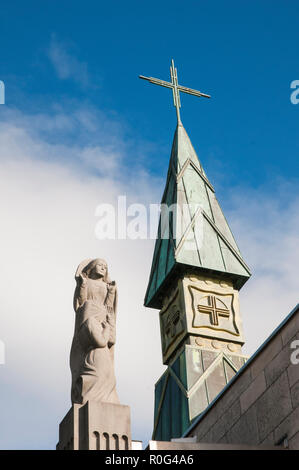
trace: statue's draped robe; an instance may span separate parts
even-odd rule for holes
[[[109,308],[109,304],[111,295],[108,291],[107,283],[99,279],[95,280],[88,278],[84,281],[84,286],[78,286],[75,292],[76,318],[74,336],[71,351],[70,362],[72,374],[72,402],[82,404],[89,400],[116,403],[120,403],[116,391],[116,383],[114,371],[114,362],[115,324],[115,310]]]

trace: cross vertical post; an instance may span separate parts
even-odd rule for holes
[[[171,77],[171,81],[173,85],[172,91],[173,93],[174,106],[176,107],[177,119],[178,123],[182,122],[181,121],[180,116],[180,106],[181,108],[180,97],[178,87],[177,69],[175,68],[173,59],[172,58],[170,70]]]

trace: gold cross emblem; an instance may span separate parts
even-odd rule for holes
[[[197,308],[198,312],[211,315],[210,316],[210,323],[213,325],[219,325],[219,317],[222,317],[229,318],[230,314],[230,313],[229,309],[221,308],[217,307],[216,302],[216,298],[214,295],[210,295],[208,296],[207,297],[208,305],[200,305],[202,304],[197,305]]]

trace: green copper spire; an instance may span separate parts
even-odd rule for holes
[[[145,299],[145,306],[160,309],[159,314],[163,363],[167,365],[167,369],[155,385],[155,411],[153,439],[169,441],[173,438],[182,437],[194,419],[201,414],[244,363],[246,359],[241,350],[244,340],[239,304],[239,290],[250,276],[250,272],[242,257],[216,198],[214,189],[206,175],[181,121],[180,114],[180,91],[200,97],[210,97],[198,91],[178,85],[177,71],[172,60],[171,69],[171,83],[149,77],[141,77],[152,83],[172,89],[177,118],[177,127],[174,136],[166,184],[162,199],[160,220],[149,281]]]
[[[170,279],[188,271],[205,273],[211,276],[218,276],[232,281],[235,288],[239,290],[250,276],[250,271],[243,259],[227,222],[216,198],[214,189],[207,177],[193,147],[185,129],[179,119],[174,136],[166,185],[162,199],[165,208],[172,208],[167,224],[161,216],[155,247],[149,282],[145,298],[145,306],[155,308],[161,308],[164,288]]]

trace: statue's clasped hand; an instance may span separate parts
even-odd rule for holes
[[[113,294],[115,293],[116,289],[116,285],[115,281],[113,281],[107,284],[108,293]]]

